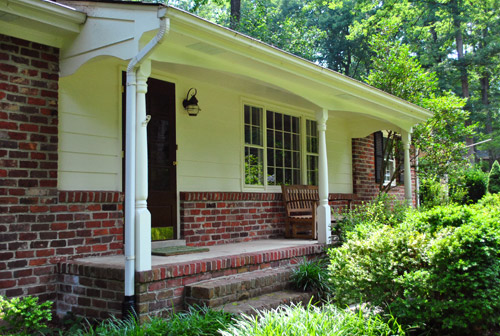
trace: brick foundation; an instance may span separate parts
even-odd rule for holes
[[[57,186],[58,156],[58,91],[59,49],[0,34],[0,295],[13,296],[38,295],[43,300],[56,300],[56,263],[72,258],[121,253],[123,237],[122,193],[116,192],[58,191]]]
[[[323,253],[323,245],[315,244],[305,246],[284,248],[259,252],[206,259],[182,263],[155,266],[152,271],[136,273],[136,299],[137,311],[141,320],[145,320],[151,316],[167,316],[174,311],[181,311],[185,309],[185,286],[196,282],[234,274],[275,267],[285,266],[295,264],[305,258],[315,258]],[[58,315],[63,316],[70,311],[76,315],[103,319],[112,315],[120,317],[123,297],[123,289],[124,273],[123,269],[81,261],[69,261],[60,263],[59,272],[59,290],[57,305]]]
[[[379,193],[378,184],[375,180],[375,168],[374,145],[374,136],[372,134],[364,138],[360,138],[352,139],[352,154],[353,176],[353,191],[360,201],[368,201],[376,197]],[[404,185],[398,185],[389,191],[389,194],[400,200],[404,200]],[[412,190],[414,191],[416,186],[415,181],[415,172],[412,168]],[[414,205],[416,204],[415,192],[412,196]]]

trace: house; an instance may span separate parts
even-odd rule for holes
[[[17,0],[0,0],[0,253],[0,294],[9,296],[38,295],[44,299],[57,300],[61,307],[84,305],[86,301],[74,293],[67,295],[66,288],[85,282],[74,273],[81,272],[89,282],[107,272],[69,264],[73,259],[125,254],[125,268],[110,275],[119,297],[134,295],[134,275],[140,283],[166,276],[151,265],[152,236],[155,240],[206,246],[283,237],[284,228],[280,184],[318,184],[320,196],[318,215],[318,243],[328,243],[329,236],[330,205],[335,206],[339,194],[355,194],[363,201],[377,194],[373,132],[390,129],[401,133],[407,159],[412,126],[429,118],[430,112],[400,99],[263,43],[175,8],[150,3]],[[404,184],[393,189],[399,197],[414,201],[415,180],[405,159]],[[197,100],[200,111],[196,109],[193,98]]]

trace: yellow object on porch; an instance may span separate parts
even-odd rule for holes
[[[151,228],[151,237],[152,241],[165,240],[173,239],[173,227],[157,227],[155,228]]]

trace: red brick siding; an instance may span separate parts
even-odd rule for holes
[[[372,199],[378,195],[378,184],[375,180],[375,169],[374,146],[374,137],[373,134],[363,138],[357,138],[352,140],[352,155],[353,177],[353,191],[357,196],[359,200],[366,201]],[[394,196],[400,200],[404,200],[404,185],[398,185],[390,190],[389,194]],[[412,190],[415,191],[415,173],[412,168]],[[416,204],[415,192],[413,192],[413,203]]]
[[[178,312],[185,309],[185,286],[189,284],[218,277],[268,268],[292,265],[302,261],[304,257],[311,259],[323,255],[323,245],[311,243],[311,245],[283,248],[274,250],[227,256],[181,263],[156,266],[150,271],[136,273],[136,306],[139,317],[143,321],[152,316],[167,316],[174,311]],[[115,269],[105,265],[93,264],[77,261],[70,261],[59,264],[59,291],[57,305],[57,312],[60,317],[71,311],[75,315],[104,319],[110,315],[121,316],[121,305],[123,298],[123,281],[124,273],[123,269]]]
[[[56,264],[69,258],[121,253],[123,237],[122,193],[116,192],[57,191],[58,154],[58,79],[59,49],[0,34],[0,295],[15,296],[31,294],[54,300],[56,291]]]
[[[206,246],[218,244],[224,244],[245,241],[282,237],[284,233],[284,219],[285,213],[281,193],[258,193],[236,192],[180,192],[181,214],[181,233],[189,246]]]

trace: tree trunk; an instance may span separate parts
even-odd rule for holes
[[[230,28],[234,30],[237,30],[240,21],[241,13],[241,0],[231,0],[230,3]]]
[[[469,86],[469,82],[466,63],[465,65],[463,61],[464,55],[463,37],[462,33],[461,26],[459,19],[455,16],[454,20],[456,47],[458,58],[459,68],[461,76],[460,75],[462,90],[462,97],[467,100],[466,109],[469,109],[468,102],[470,97]],[[466,145],[471,147],[468,147],[468,154],[470,162],[474,164],[474,152],[475,154],[474,146],[470,146],[474,143],[473,137],[466,137]],[[466,126],[471,126],[471,121],[469,118],[466,122]]]

